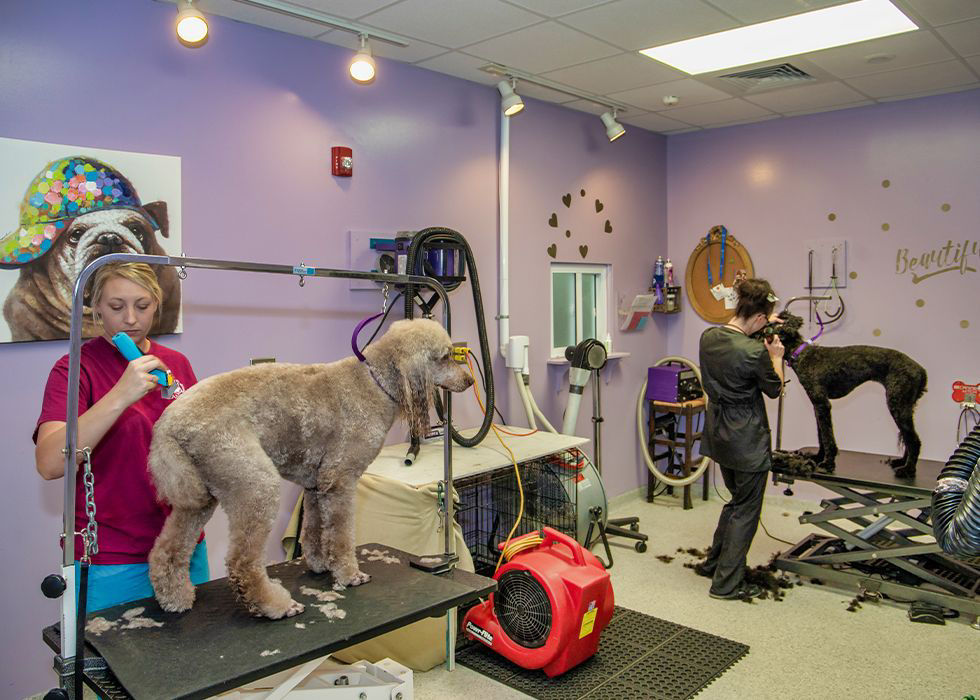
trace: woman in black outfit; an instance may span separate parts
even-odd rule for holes
[[[725,325],[706,329],[700,340],[700,368],[708,401],[701,453],[718,463],[726,486],[732,494],[731,501],[723,507],[707,559],[697,567],[698,573],[713,578],[709,596],[720,599],[735,599],[758,596],[761,592],[759,586],[745,583],[746,556],[758,526],[771,459],[771,434],[762,393],[772,398],[778,397],[783,385],[782,361],[784,349],[777,335],[764,342],[749,337],[770,322],[777,299],[769,283],[760,279],[747,279],[738,286],[738,299],[734,318]]]

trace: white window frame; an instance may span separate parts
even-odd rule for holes
[[[611,276],[611,265],[605,264],[571,263],[551,263],[549,277],[550,322],[549,331],[551,346],[551,358],[564,358],[565,346],[556,347],[554,333],[555,323],[554,277],[555,273],[570,273],[575,275],[575,290],[576,308],[575,331],[576,343],[584,339],[583,332],[582,274],[598,274],[596,289],[594,314],[597,339],[602,342],[609,331],[607,323],[608,316],[609,280]]]

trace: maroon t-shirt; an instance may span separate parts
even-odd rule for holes
[[[95,448],[92,455],[99,552],[92,560],[93,565],[144,563],[170,511],[169,506],[158,502],[147,468],[147,460],[154,424],[168,405],[182,393],[179,386],[175,398],[165,400],[158,389],[152,390],[139,401],[125,409]],[[102,336],[85,342],[81,348],[78,415],[82,414],[109,392],[121,377],[128,363],[113,345]],[[65,354],[50,372],[37,425],[50,421],[66,422],[69,357]],[[197,382],[189,361],[178,352],[151,341],[148,354],[155,355],[168,367],[185,390]],[[77,472],[75,530],[80,531],[88,525],[81,466]],[[75,559],[82,555],[82,538],[75,536]],[[36,444],[38,427],[32,436]]]

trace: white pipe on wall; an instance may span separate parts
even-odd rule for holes
[[[498,342],[501,354],[506,358],[507,346],[510,335],[509,326],[509,205],[509,127],[510,119],[500,109],[500,136],[498,160],[498,220],[499,232],[498,241],[499,249],[498,320]]]

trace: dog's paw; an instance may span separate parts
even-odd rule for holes
[[[355,570],[353,574],[349,576],[345,576],[339,575],[335,576],[335,581],[341,585],[346,586],[358,586],[368,582],[372,579],[370,575],[359,570]]]
[[[894,469],[894,473],[895,477],[900,478],[914,478],[916,474],[916,469],[914,465],[910,467],[906,465]]]
[[[192,608],[195,598],[195,587],[188,581],[183,585],[167,586],[162,582],[157,582],[157,586],[155,586],[155,596],[160,607],[167,612],[177,613],[186,611]]]
[[[328,568],[327,562],[325,558],[304,553],[303,556],[307,567],[312,573],[319,574],[324,573]]]
[[[825,460],[816,464],[816,470],[820,472],[827,473],[834,473],[836,468],[835,461]]]

